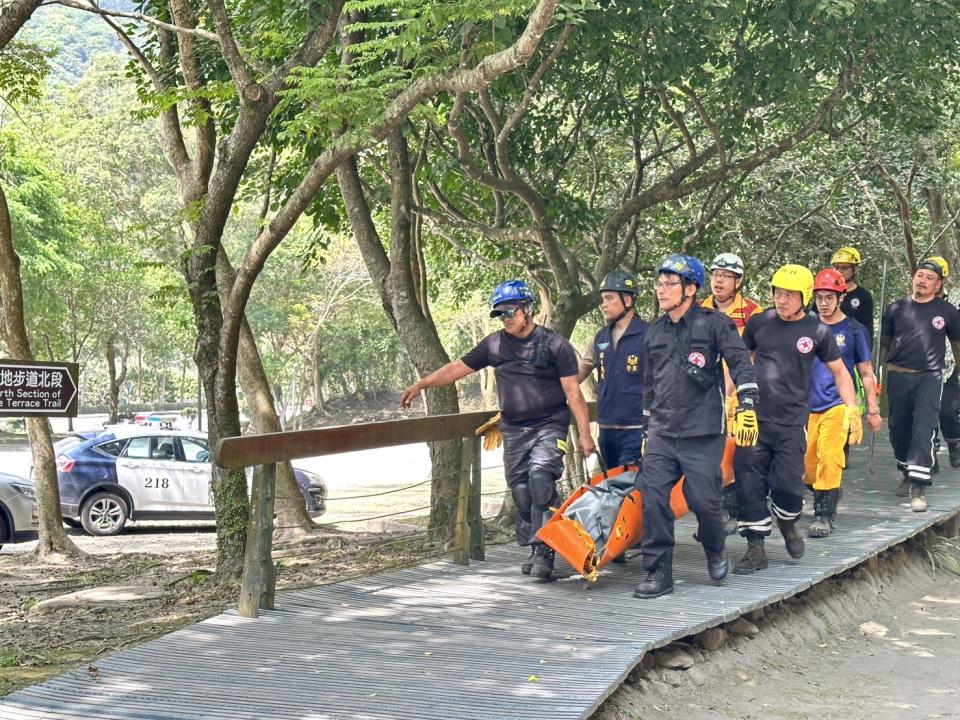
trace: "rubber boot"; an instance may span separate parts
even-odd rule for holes
[[[658,597],[673,592],[674,586],[672,574],[672,552],[666,552],[654,569],[649,571],[644,581],[637,585],[633,594],[635,598],[648,599]]]
[[[535,546],[531,546],[531,551],[529,556],[521,565],[521,573],[524,575],[530,575],[534,563],[535,551]]]
[[[554,551],[547,546],[542,544],[537,544],[535,549],[531,571],[531,576],[540,581],[548,581],[552,579],[554,567]]]
[[[949,442],[948,445],[949,461],[952,468],[956,468],[960,467],[960,442]]]
[[[805,550],[805,544],[803,539],[796,527],[797,523],[796,519],[788,521],[777,517],[777,523],[781,533],[785,541],[787,552],[793,559],[798,559],[803,557]]]
[[[718,553],[706,552],[708,572],[711,580],[717,584],[721,584],[728,577],[730,570],[730,566],[729,557],[726,548]]]
[[[748,549],[743,558],[737,563],[733,570],[734,574],[751,574],[758,570],[764,569],[768,567],[768,562],[765,552],[764,537],[756,535],[747,535]]]
[[[928,508],[928,502],[925,495],[926,486],[918,483],[913,483],[910,488],[910,507],[913,512],[925,512]]]
[[[839,489],[823,491],[815,491],[814,502],[814,511],[815,517],[809,528],[808,535],[812,538],[828,537],[833,529],[833,522],[840,493]]]

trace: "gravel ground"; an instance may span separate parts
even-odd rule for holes
[[[597,720],[666,720],[803,719],[830,720],[899,720],[919,718],[960,718],[960,578],[944,571],[933,572],[926,546],[913,543],[909,553],[895,547],[876,568],[855,570],[766,611],[756,622],[759,632],[754,638],[730,634],[728,644],[713,652],[704,652],[693,642],[677,643],[670,650],[682,650],[696,660],[689,670],[663,668],[669,652],[653,652],[642,666],[615,692],[593,717]]]

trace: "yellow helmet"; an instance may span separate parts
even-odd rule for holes
[[[771,287],[800,292],[804,306],[808,305],[813,294],[814,274],[806,267],[794,264],[788,264],[783,266],[775,272],[771,280]]]
[[[861,254],[854,248],[848,246],[846,247],[841,247],[832,255],[830,265],[841,264],[861,265]]]
[[[933,262],[940,266],[942,270],[941,274],[942,278],[946,279],[949,275],[949,265],[947,261],[941,256],[930,256],[925,259],[928,261]]]

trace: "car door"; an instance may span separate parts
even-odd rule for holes
[[[136,512],[180,512],[182,505],[182,484],[177,476],[176,449],[173,436],[167,435],[150,435],[131,438],[117,462],[117,476],[119,485],[130,492]]]
[[[209,449],[207,441],[201,438],[183,436],[179,436],[182,454],[182,462],[178,463],[179,467],[178,473],[181,479],[183,494],[182,508],[184,512],[203,512],[207,513],[215,511],[211,487],[211,470]]]

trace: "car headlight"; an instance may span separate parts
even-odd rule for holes
[[[20,483],[11,483],[10,485],[14,490],[31,499],[36,500],[36,491],[34,486],[32,485]]]
[[[320,475],[301,469],[298,471],[305,476],[309,482],[309,486],[325,486],[325,482]]]

